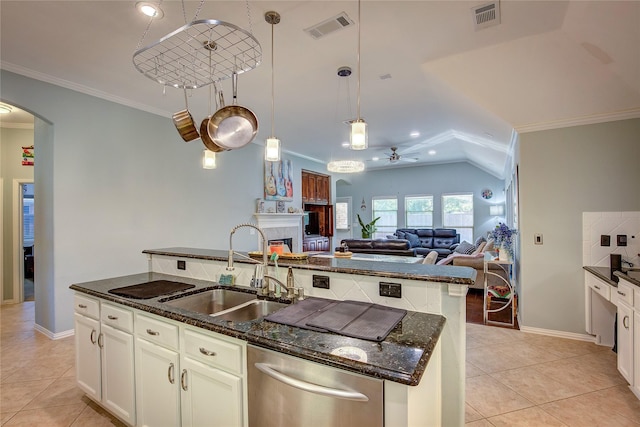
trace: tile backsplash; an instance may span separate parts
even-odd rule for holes
[[[610,263],[609,255],[613,253],[621,255],[623,260],[633,263],[635,267],[640,267],[640,226],[640,212],[636,211],[628,212],[583,212],[583,265],[592,266],[609,267]],[[627,246],[617,246],[617,235],[627,235]],[[610,236],[610,246],[601,246],[601,235]]]

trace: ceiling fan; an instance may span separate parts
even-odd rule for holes
[[[388,158],[388,161],[393,164],[400,162],[407,162],[412,163],[417,161],[419,159],[415,158],[411,158],[403,156],[397,152],[398,148],[394,146],[395,147],[390,147],[391,153],[387,154]]]

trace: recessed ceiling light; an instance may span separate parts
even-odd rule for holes
[[[160,19],[164,16],[164,12],[158,5],[148,2],[144,1],[136,2],[136,9],[140,12],[149,17]]]
[[[347,141],[346,141],[341,144],[343,148],[344,146],[345,148],[350,146],[350,143]]]
[[[416,131],[414,131],[410,133],[410,136],[414,138],[420,136],[420,132]]]
[[[436,151],[434,150],[430,150],[429,149],[428,154],[432,156],[436,154]]]
[[[373,156],[372,161],[378,161],[379,159],[379,157],[374,157]]]
[[[0,103],[0,114],[7,114],[12,112],[12,107],[8,105]]]

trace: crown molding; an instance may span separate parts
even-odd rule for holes
[[[640,118],[640,108],[635,108],[627,110],[579,117],[552,121],[528,124],[514,127],[515,130],[520,134],[525,133],[548,130],[585,125],[601,123],[629,119]]]

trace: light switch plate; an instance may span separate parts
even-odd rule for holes
[[[617,246],[627,246],[627,235],[617,235]]]
[[[543,237],[542,233],[538,233],[534,234],[534,244],[537,245],[542,245],[543,243]]]
[[[601,241],[600,246],[606,247],[610,246],[610,236],[608,235],[601,235]]]

